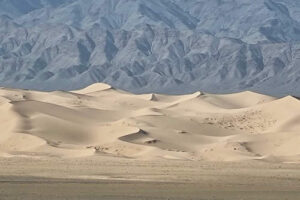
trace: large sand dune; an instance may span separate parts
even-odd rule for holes
[[[300,103],[298,99],[290,96],[279,99],[251,92],[223,95],[206,94],[199,92],[190,95],[174,96],[155,94],[136,95],[117,90],[108,85],[102,84],[94,84],[82,90],[69,92],[42,92],[0,88],[0,156],[5,157],[27,156],[36,157],[75,157],[94,156],[102,154],[140,159],[144,160],[161,159],[203,160],[216,161],[267,160],[282,162],[300,162],[300,133]]]

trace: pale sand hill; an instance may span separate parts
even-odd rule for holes
[[[0,88],[0,128],[1,132],[0,143],[0,156],[5,157],[25,156],[40,157],[75,157],[96,156],[104,153],[108,155],[134,158],[143,160],[162,159],[202,160],[213,161],[270,160],[275,160],[281,162],[300,162],[300,133],[300,103],[298,99],[290,96],[279,99],[251,92],[225,95],[204,94],[200,92],[188,95],[174,96],[155,94],[136,95],[117,90],[106,84],[94,84],[84,89],[70,92],[42,92]]]

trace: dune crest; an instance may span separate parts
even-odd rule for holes
[[[94,84],[93,84],[87,87],[80,90],[72,91],[75,93],[82,94],[86,94],[96,92],[103,91],[111,89],[113,89],[113,87],[107,84],[103,83],[96,83]]]
[[[252,92],[245,92],[225,95],[207,94],[199,92],[188,95],[177,96],[153,94],[136,95],[117,90],[106,84],[98,83],[78,91],[66,92],[44,92],[4,89],[0,89],[0,127],[2,131],[0,141],[0,155],[7,156],[30,155],[39,156],[74,157],[91,156],[104,153],[109,155],[129,157],[139,159],[174,159],[232,161],[260,159],[264,160],[275,159],[281,161],[299,162],[300,149],[297,145],[300,141],[299,133],[300,127],[300,103],[297,98],[290,96],[279,99],[272,97]]]

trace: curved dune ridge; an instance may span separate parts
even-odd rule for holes
[[[199,92],[189,95],[175,96],[156,94],[135,95],[115,89],[106,84],[98,83],[81,90],[68,92],[59,91],[53,92],[43,92],[0,88],[0,128],[1,132],[0,143],[0,156],[75,157],[90,156],[102,154],[140,159],[176,159],[221,161],[260,160],[268,160],[286,162],[300,162],[300,132],[300,103],[298,99],[290,96],[279,99],[272,97],[252,92],[244,92],[235,94],[221,95],[206,94]]]

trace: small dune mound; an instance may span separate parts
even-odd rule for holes
[[[184,101],[198,98],[202,96],[203,95],[205,94],[199,91],[197,92],[196,92],[192,94],[179,96],[178,100],[180,101]]]
[[[157,94],[152,94],[154,93],[150,94],[147,94],[137,95],[138,98],[149,101],[158,101],[158,99],[156,95]]]
[[[113,89],[112,86],[109,85],[104,83],[96,83],[94,84],[93,84],[87,87],[80,90],[72,91],[72,92],[80,94],[87,94],[96,92],[103,91],[111,89]]]
[[[150,94],[149,100],[152,101],[158,101],[158,100],[155,94]]]
[[[204,95],[204,93],[200,91],[197,91],[199,92],[195,92],[193,95],[196,97],[199,97],[203,95]]]
[[[133,133],[131,133],[127,135],[123,136],[119,138],[120,140],[130,142],[141,140],[143,140],[147,137],[148,133],[145,131],[141,129],[138,129],[138,131]]]
[[[213,105],[215,105],[221,108],[228,109],[237,109],[246,108],[259,105],[261,104],[270,102],[276,100],[276,98],[269,96],[249,91],[244,92],[232,94],[219,95],[207,94],[203,99]]]

